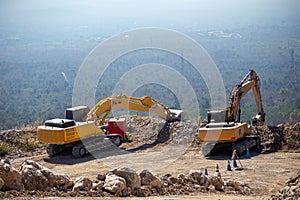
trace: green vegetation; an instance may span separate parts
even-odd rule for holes
[[[5,142],[0,142],[0,157],[3,157],[11,152],[11,148],[10,145]]]
[[[23,124],[31,124],[38,120],[43,121],[50,118],[63,117],[66,108],[72,106],[72,88],[78,68],[91,49],[97,45],[99,41],[94,39],[99,35],[87,35],[86,37],[56,40],[50,38],[44,39],[24,39],[16,40],[6,39],[0,40],[0,95],[0,130],[17,127]],[[300,98],[299,91],[300,85],[299,81],[300,73],[300,47],[300,26],[283,26],[245,27],[225,31],[232,33],[238,33],[243,37],[220,37],[207,34],[208,30],[199,31],[195,26],[182,31],[204,46],[215,62],[219,69],[223,78],[227,96],[228,97],[235,84],[237,84],[251,68],[256,70],[261,79],[262,100],[266,113],[267,124],[276,124],[286,122],[300,122]],[[186,78],[195,90],[200,106],[200,113],[203,118],[210,107],[210,98],[207,87],[201,76],[185,61],[179,57],[168,52],[148,49],[130,53],[119,58],[111,65],[99,82],[96,95],[98,100],[111,95],[116,83],[123,74],[137,65],[148,63],[159,63],[167,65],[177,70]],[[149,95],[170,107],[178,107],[178,99],[168,89],[151,83],[140,88],[133,94],[136,96]],[[242,101],[242,119],[246,121],[256,114],[256,108],[253,96],[250,92]],[[69,83],[65,82],[62,72],[66,73]]]

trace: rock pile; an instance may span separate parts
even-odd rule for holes
[[[219,176],[207,176],[198,170],[192,170],[187,174],[179,174],[175,176],[168,174],[160,177],[146,169],[138,173],[133,169],[124,167],[113,169],[104,174],[99,174],[94,181],[84,177],[79,177],[72,181],[67,175],[57,174],[36,162],[29,160],[24,162],[19,170],[14,169],[10,164],[8,160],[2,159],[0,162],[0,192],[0,197],[10,198],[18,196],[67,196],[71,197],[86,196],[135,196],[142,197],[156,195],[166,195],[187,194],[199,192],[211,192],[218,191],[243,194],[250,194],[251,190],[247,185],[239,182],[231,181],[225,181]]]
[[[2,131],[0,133],[0,157],[5,157],[11,159],[18,157],[23,157],[27,156],[38,155],[45,151],[45,145],[37,141],[37,132],[35,128],[31,127],[26,127],[22,129],[14,129]]]
[[[300,199],[300,169],[295,176],[291,178],[290,179],[286,184],[277,194],[272,196],[270,199],[273,200],[289,200]]]
[[[8,159],[0,159],[0,178],[4,183],[0,188],[0,190],[4,191],[11,190],[36,190],[47,191],[54,187],[61,189],[65,189],[69,187],[73,186],[73,183],[69,177],[65,175],[61,174],[56,174],[52,172],[52,171],[36,162],[30,160],[26,160],[21,166],[20,170],[17,170],[12,167]]]
[[[147,116],[144,117],[140,116],[130,115],[132,116],[125,116],[128,123],[127,132],[129,136],[133,143],[144,144],[170,144],[168,143],[177,144],[189,144],[196,138],[195,136],[197,132],[197,124],[190,121],[167,123],[163,120]],[[130,144],[131,148],[135,144]]]
[[[24,188],[24,186],[22,182],[22,177],[18,171],[12,167],[8,159],[1,159],[0,164],[0,182],[3,184],[0,184],[0,190],[23,190]]]
[[[277,126],[268,126],[256,128],[252,129],[253,133],[259,135],[261,139],[261,146],[262,146],[264,150],[275,151],[281,150],[294,151],[300,150],[300,123],[296,123],[296,124],[290,126],[288,125],[281,124]]]

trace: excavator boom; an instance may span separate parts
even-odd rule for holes
[[[134,110],[144,112],[151,112],[164,119],[170,122],[171,121],[175,121],[179,118],[166,107],[162,104],[149,96],[144,96],[141,98],[133,97],[129,97],[125,95],[116,95],[118,96],[114,96],[106,98],[98,102],[90,111],[87,115],[87,119],[88,121],[92,120],[97,122],[99,126],[104,124],[106,119],[109,115],[111,110],[117,109],[121,109]]]
[[[236,85],[234,89],[232,90],[229,105],[227,109],[226,110],[226,117],[225,121],[228,122],[233,122],[237,119],[236,118],[242,97],[247,94],[250,89],[252,89],[256,103],[257,106],[257,110],[258,114],[256,115],[259,119],[259,125],[263,124],[265,120],[265,114],[262,105],[260,90],[259,78],[254,70],[250,70],[250,71],[243,79],[240,83]]]

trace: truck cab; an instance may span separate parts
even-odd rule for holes
[[[108,122],[106,135],[116,146],[120,146],[126,139],[126,119],[124,118],[110,118]]]

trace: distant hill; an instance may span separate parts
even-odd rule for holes
[[[64,110],[72,105],[72,87],[79,67],[83,60],[88,54],[103,38],[99,40],[99,35],[95,33],[86,35],[86,36],[59,41],[48,38],[27,39],[14,37],[0,40],[0,119],[0,129],[7,129],[32,123],[37,120],[43,121],[50,118],[64,117]],[[261,79],[262,98],[264,107],[267,114],[266,119],[268,124],[276,124],[284,122],[300,122],[300,95],[299,91],[300,61],[300,26],[280,26],[252,26],[239,28],[232,30],[198,30],[196,26],[181,31],[199,42],[209,53],[218,67],[223,78],[227,96],[235,86],[250,69],[255,69]],[[210,99],[207,87],[202,79],[186,61],[170,53],[157,50],[143,50],[126,55],[120,58],[113,63],[100,81],[96,96],[98,100],[111,95],[115,83],[122,74],[136,65],[153,62],[165,64],[177,70],[186,77],[193,87],[198,97],[202,118],[210,107]],[[139,88],[134,94],[135,96],[149,95],[170,107],[177,107],[178,103],[175,96],[166,88],[153,84]],[[242,119],[246,121],[256,113],[255,102],[250,92],[242,101]]]

